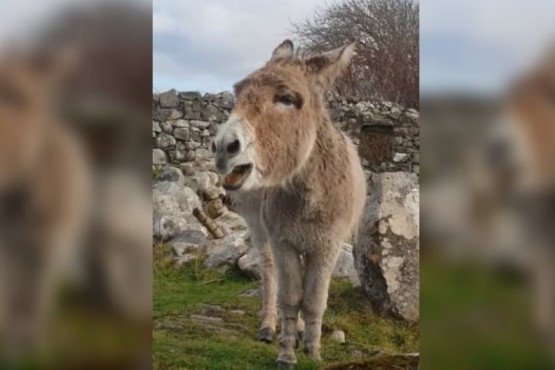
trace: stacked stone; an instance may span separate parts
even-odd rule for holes
[[[361,141],[361,131],[365,128],[380,126],[391,129],[392,145],[389,149],[391,152],[386,160],[375,163],[370,158],[366,159],[361,155],[363,164],[366,169],[376,173],[387,172],[413,172],[419,175],[419,168],[420,164],[419,151],[420,142],[419,137],[419,112],[412,108],[408,109],[390,102],[339,101],[330,103],[332,120],[343,130],[349,134],[355,144],[359,145]]]
[[[154,96],[153,129],[153,164],[158,167],[167,164],[179,165],[185,162],[193,162],[198,159],[210,157],[210,148],[211,142],[220,125],[226,121],[234,104],[234,95],[228,92],[201,95],[198,91],[180,92],[172,90]],[[391,137],[391,145],[387,146],[387,155],[377,160],[361,155],[365,169],[375,173],[388,172],[413,172],[419,174],[420,161],[419,156],[419,129],[418,125],[419,113],[413,109],[408,109],[389,102],[343,101],[329,101],[332,120],[351,137],[356,145],[361,144],[361,131],[375,127],[385,127]]]
[[[169,163],[178,164],[185,162],[192,162],[199,158],[210,157],[210,144],[220,125],[227,120],[230,111],[234,103],[234,97],[231,93],[207,94],[203,96],[197,92],[177,92],[173,89],[164,93],[154,96],[153,127],[153,164],[158,167]]]

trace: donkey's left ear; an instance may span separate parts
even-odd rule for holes
[[[276,47],[273,52],[270,60],[284,59],[288,59],[292,57],[293,57],[294,51],[294,46],[292,41],[288,39],[286,39],[286,40]]]
[[[354,52],[356,42],[353,42],[347,45],[324,53],[311,56],[306,59],[305,63],[310,74],[314,76],[323,89],[327,89],[346,68],[349,64]]]

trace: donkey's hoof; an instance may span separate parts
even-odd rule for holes
[[[291,370],[295,368],[295,364],[293,363],[289,363],[277,360],[277,368],[280,369],[284,369]]]
[[[294,366],[297,362],[297,360],[294,353],[288,354],[284,353],[280,353],[278,357],[276,363],[277,361],[278,368],[283,369],[294,369]]]
[[[262,342],[268,343],[272,343],[274,338],[275,332],[273,329],[269,328],[262,328],[264,329],[260,329],[258,336],[258,340]]]
[[[309,347],[305,345],[303,345],[303,349],[302,349],[305,354],[312,359],[318,361],[322,361],[322,360],[319,349]]]

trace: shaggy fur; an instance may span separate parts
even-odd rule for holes
[[[287,40],[274,50],[271,60],[263,67],[236,84],[237,101],[229,121],[218,132],[213,145],[219,170],[225,177],[238,166],[251,163],[253,168],[239,190],[232,192],[241,215],[246,219],[252,234],[253,243],[260,249],[263,281],[263,310],[260,340],[269,340],[276,327],[276,293],[281,322],[280,347],[278,361],[287,364],[296,363],[295,349],[297,332],[302,329],[298,314],[304,317],[303,349],[314,358],[319,359],[322,319],[326,306],[330,278],[342,242],[354,231],[364,206],[366,187],[360,160],[350,140],[332,124],[322,95],[348,63],[354,48],[353,44],[327,53],[301,59],[293,56],[293,44]],[[241,149],[230,153],[226,148],[237,139]],[[273,274],[277,275],[277,288]]]
[[[16,354],[40,344],[40,339],[53,296],[57,273],[69,247],[73,245],[85,221],[85,204],[88,180],[84,170],[84,158],[75,140],[58,124],[51,97],[63,65],[64,60],[37,61],[30,57],[11,53],[0,62],[0,341],[0,345],[7,355]]]

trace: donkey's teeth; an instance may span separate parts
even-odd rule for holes
[[[228,185],[235,185],[241,178],[243,173],[233,170],[230,174],[226,175],[224,179],[224,183]]]
[[[246,164],[244,165],[236,166],[231,172],[224,177],[223,182],[223,186],[228,190],[235,190],[241,187],[241,183],[250,173],[252,169],[252,164]]]

